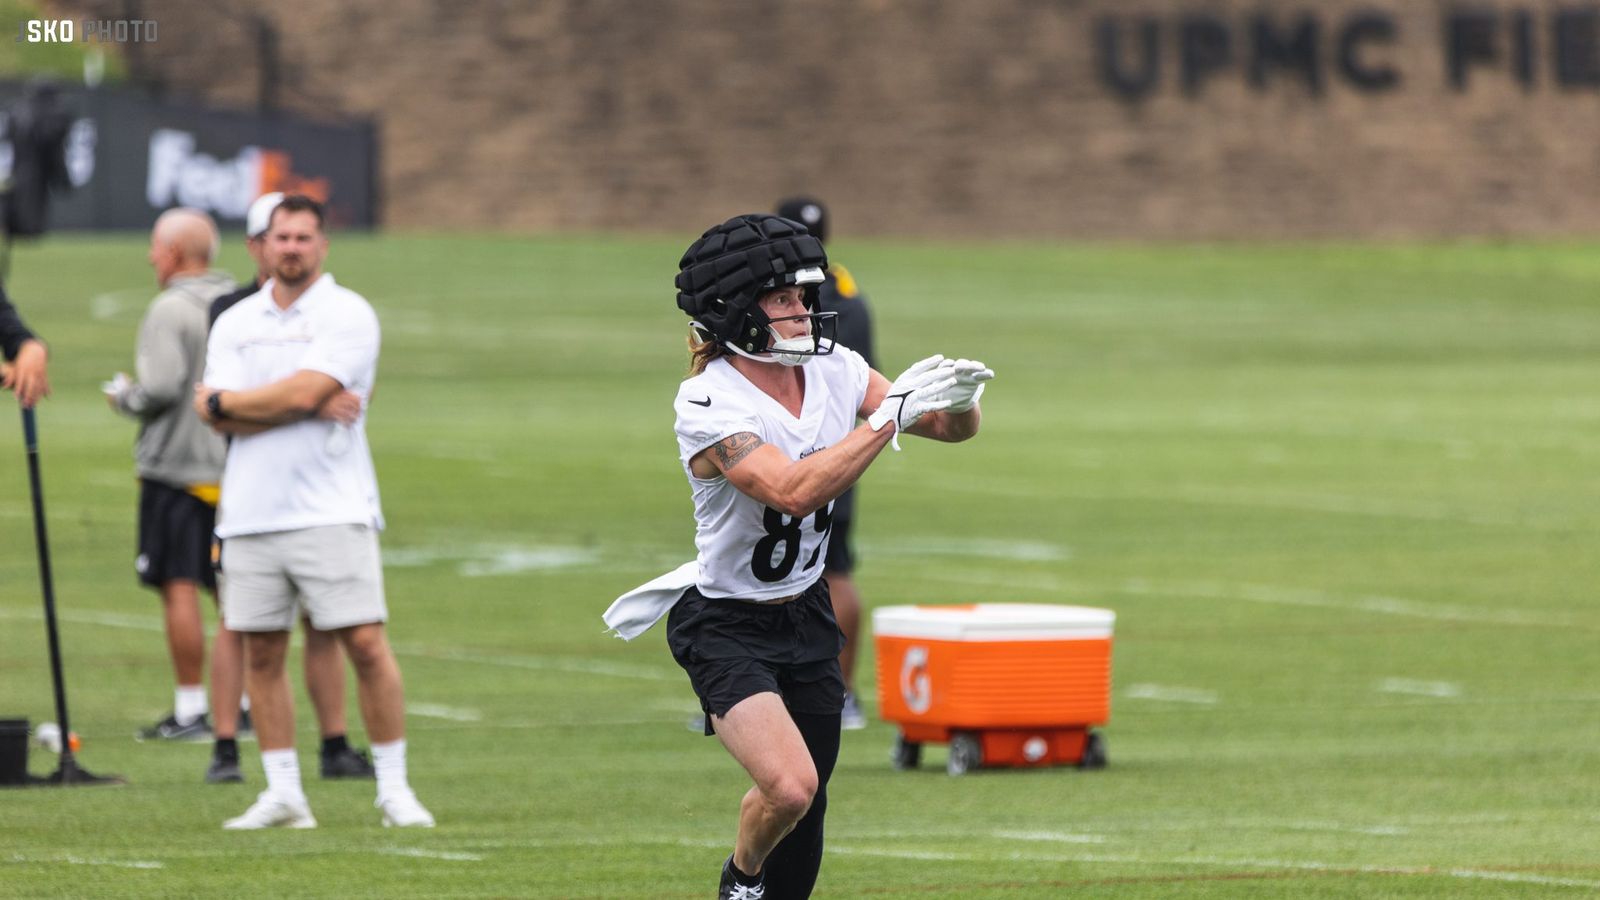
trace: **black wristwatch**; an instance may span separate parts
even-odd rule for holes
[[[220,400],[221,391],[216,391],[208,395],[206,401],[206,408],[209,415],[213,420],[222,420],[228,417],[222,408]]]

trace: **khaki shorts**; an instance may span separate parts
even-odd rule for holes
[[[299,607],[319,631],[387,621],[387,615],[377,534],[370,526],[338,525],[233,537],[222,541],[222,576],[220,592],[224,622],[234,631],[259,632],[292,630]]]

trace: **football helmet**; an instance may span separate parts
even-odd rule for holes
[[[817,293],[826,276],[827,258],[820,242],[799,222],[774,215],[757,213],[737,216],[706,231],[682,256],[676,281],[678,306],[692,319],[692,327],[702,340],[714,340],[732,352],[757,361],[799,366],[814,356],[830,354],[834,348],[834,313],[821,313]],[[805,314],[772,320],[760,308],[758,300],[777,287],[802,286]],[[786,340],[773,328],[774,321],[790,321],[808,319],[809,334]]]

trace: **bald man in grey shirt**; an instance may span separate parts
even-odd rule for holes
[[[161,593],[169,652],[177,682],[172,713],[139,733],[141,739],[205,741],[212,737],[203,674],[205,651],[200,589],[217,590],[211,554],[218,488],[225,455],[224,440],[200,421],[188,400],[204,372],[210,303],[234,287],[231,276],[209,269],[219,243],[215,222],[203,211],[181,208],[162,213],[152,230],[149,259],[162,290],[150,306],[139,331],[135,381],[120,372],[105,387],[111,408],[140,422],[135,454],[140,482],[139,546],[135,566],[140,581]],[[226,647],[220,628],[215,653],[238,653],[236,647]],[[237,672],[239,660],[214,660]]]

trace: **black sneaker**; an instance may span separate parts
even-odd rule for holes
[[[348,747],[333,754],[322,755],[320,759],[320,774],[323,779],[338,779],[342,778],[361,779],[375,779],[375,770],[364,752]]]
[[[136,739],[140,741],[153,740],[179,742],[210,742],[213,738],[213,732],[207,715],[203,715],[188,724],[179,724],[174,715],[169,715],[152,726],[139,730],[136,734]]]
[[[760,882],[754,885],[747,885],[739,882],[733,870],[733,857],[731,853],[724,865],[719,886],[718,900],[761,900],[764,896],[764,883]]]
[[[237,758],[229,759],[213,756],[205,775],[205,782],[209,784],[238,783],[243,783],[244,779]]]

